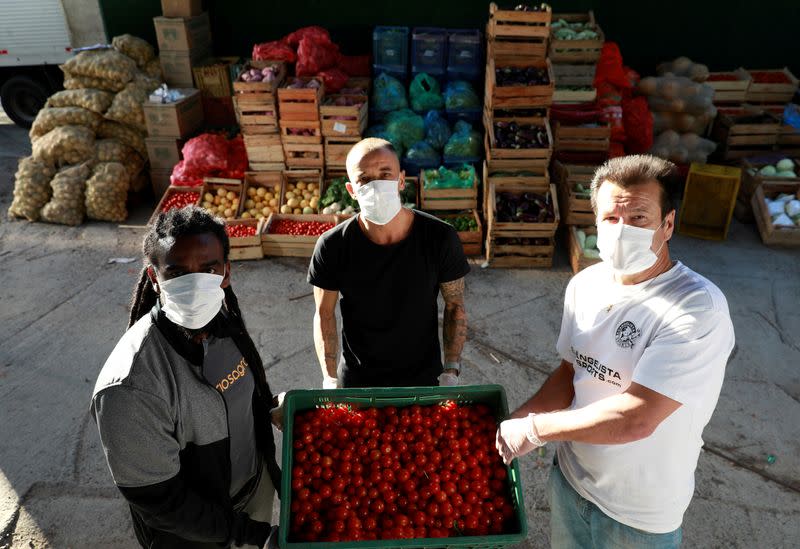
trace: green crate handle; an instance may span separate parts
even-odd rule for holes
[[[333,403],[351,404],[369,407],[404,406],[416,404],[430,404],[453,400],[460,404],[484,403],[492,406],[499,421],[508,417],[508,406],[504,388],[499,385],[472,385],[452,387],[426,387],[294,390],[287,392],[284,400],[285,422],[283,433],[281,493],[280,512],[279,546],[285,549],[321,549],[332,547],[339,549],[378,549],[401,548],[406,549],[457,548],[492,549],[522,542],[527,538],[527,520],[523,497],[522,480],[517,458],[507,468],[512,500],[519,532],[508,534],[437,539],[432,538],[420,539],[386,540],[348,542],[302,542],[290,543],[288,539],[291,499],[291,472],[293,461],[293,420],[296,411],[302,411]]]

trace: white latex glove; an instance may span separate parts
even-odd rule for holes
[[[323,383],[322,385],[323,389],[335,389],[340,388],[338,377],[333,377],[325,376],[323,379]]]
[[[270,412],[272,424],[279,430],[282,431],[284,423],[284,404],[285,392],[280,392],[277,396],[278,403],[276,407],[271,409]]]
[[[278,540],[278,526],[273,526],[271,530],[270,534],[264,546],[264,549],[279,549]]]
[[[438,376],[439,386],[459,386],[459,376],[455,374],[447,372],[444,372]]]
[[[520,457],[545,444],[539,439],[534,422],[534,418],[535,414],[530,414],[522,418],[505,420],[500,425],[496,434],[496,447],[503,460],[506,465],[510,464],[514,458]]]

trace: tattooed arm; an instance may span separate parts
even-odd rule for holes
[[[338,292],[314,287],[314,297],[316,305],[313,326],[313,331],[316,353],[322,369],[323,380],[336,380],[339,340],[335,313],[335,309],[338,298]]]
[[[467,332],[467,318],[464,303],[464,296],[465,282],[463,277],[454,281],[440,284],[440,290],[445,303],[445,307],[443,323],[443,333],[445,362],[460,362],[462,350],[466,340]]]

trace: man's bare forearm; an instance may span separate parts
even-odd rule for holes
[[[445,362],[460,362],[463,349],[467,336],[467,317],[464,302],[465,283],[463,278],[450,282],[441,284],[440,288],[445,304],[443,320],[443,333]]]
[[[330,377],[335,378],[337,375],[337,367],[339,339],[337,329],[337,324],[335,314],[323,315],[316,313],[314,317],[314,339],[316,352],[322,371],[324,377]]]
[[[511,414],[512,419],[526,416],[531,413],[546,413],[568,408],[571,404],[574,397],[573,374],[572,366],[567,362],[562,360],[561,364],[547,379],[537,393]]]

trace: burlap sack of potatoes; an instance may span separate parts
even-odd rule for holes
[[[127,85],[126,88],[117,94],[114,99],[111,106],[105,114],[106,119],[118,122],[135,128],[143,132],[147,131],[144,114],[143,105],[148,99],[148,93],[141,87],[132,82]]]
[[[64,70],[64,88],[67,90],[76,90],[93,88],[115,93],[124,89],[126,82],[110,80],[101,78],[74,75]]]
[[[148,77],[163,81],[163,73],[161,64],[160,59],[156,57],[145,64],[142,68],[142,72],[148,76]]]
[[[83,164],[66,167],[58,172],[50,183],[53,192],[51,200],[41,209],[41,219],[48,222],[74,226],[82,224],[85,214],[85,191],[86,181],[91,172],[88,164]]]
[[[48,133],[58,127],[70,125],[79,126],[84,126],[95,132],[104,118],[96,112],[80,107],[54,107],[41,109],[38,114],[32,125],[29,135],[32,141]]]
[[[83,51],[62,65],[62,70],[72,76],[81,76],[119,82],[124,84],[132,80],[137,70],[136,62],[129,57],[113,49]]]
[[[105,113],[111,105],[114,97],[112,93],[96,89],[75,89],[73,90],[64,90],[56,93],[49,98],[45,106],[50,108],[71,107],[79,107],[90,110],[99,114]]]
[[[124,34],[113,38],[112,43],[114,49],[130,58],[134,60],[138,67],[142,67],[147,63],[154,58],[155,54],[154,48],[145,40],[129,34]]]
[[[86,184],[85,203],[87,216],[91,219],[104,221],[119,222],[124,221],[127,217],[126,203],[129,186],[129,176],[125,166],[117,162],[103,162],[96,165],[90,178]]]
[[[141,172],[145,165],[145,161],[140,154],[135,151],[132,147],[115,138],[110,138],[106,139],[98,139],[95,143],[95,162],[117,162],[123,164],[131,180]]]
[[[32,157],[26,157],[19,160],[18,169],[15,176],[15,184],[12,203],[8,211],[9,217],[25,218],[30,221],[37,221],[40,216],[40,211],[52,196],[52,189],[50,183],[56,171],[51,166]]]
[[[115,138],[130,146],[135,150],[143,157],[147,157],[147,151],[144,137],[146,134],[134,128],[109,120],[104,120],[100,125],[97,131],[97,136],[101,138]]]
[[[94,152],[95,135],[92,130],[84,126],[67,125],[56,128],[35,140],[32,144],[34,157],[44,162],[57,167],[81,163],[92,159]]]

